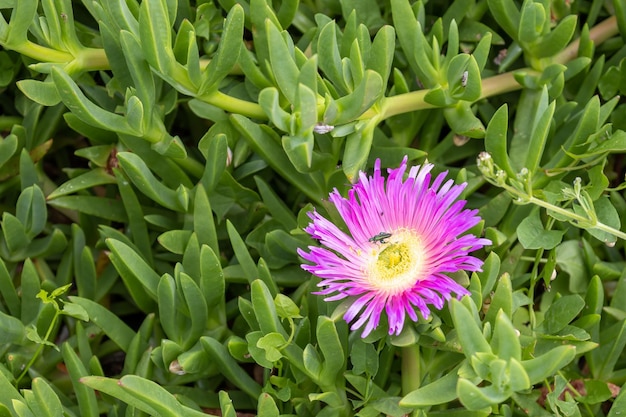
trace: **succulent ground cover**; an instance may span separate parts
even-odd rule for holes
[[[109,416],[364,416],[617,416],[626,414],[626,287],[625,234],[626,72],[626,6],[622,0],[273,0],[0,0],[0,417]]]

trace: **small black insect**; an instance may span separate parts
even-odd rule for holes
[[[392,234],[387,232],[381,232],[376,235],[368,239],[369,242],[377,242],[383,244],[388,243],[384,240],[389,238],[393,235]]]

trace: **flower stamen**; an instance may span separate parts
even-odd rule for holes
[[[422,275],[424,255],[420,239],[413,233],[404,229],[404,231],[394,233],[393,241],[381,247],[379,251],[374,253],[370,264],[365,272],[372,286],[389,294],[393,294],[403,292],[412,286]]]

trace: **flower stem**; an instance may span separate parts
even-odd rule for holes
[[[23,377],[27,374],[28,371],[39,357],[44,349],[45,345],[44,343],[40,343],[33,355],[23,370],[17,378],[15,382],[15,386],[19,388],[19,383]],[[56,308],[55,314],[52,319],[44,337],[43,340],[47,342],[55,326],[57,321],[60,314],[60,310]]]
[[[491,182],[495,185],[506,190],[511,194],[518,197],[522,201],[533,204],[551,211],[569,219],[569,221],[582,228],[587,229],[597,229],[605,232],[624,240],[626,240],[626,233],[605,224],[599,221],[593,221],[589,218],[575,213],[574,212],[552,204],[548,202],[522,192],[516,188],[506,184],[499,184],[496,182]]]
[[[572,221],[579,223],[587,223],[591,220],[585,217],[542,200],[535,197],[530,197],[528,201],[531,203],[567,217]],[[615,236],[623,240],[626,240],[626,233],[611,227],[597,220],[590,228],[598,229]]]
[[[401,351],[401,361],[402,369],[401,374],[402,394],[406,395],[420,387],[421,379],[421,366],[420,349],[419,345],[415,344],[409,346],[403,347]]]
[[[535,287],[539,279],[538,272],[538,266],[544,251],[543,249],[539,249],[535,255],[533,267],[531,272],[530,283],[527,296],[530,300],[530,308],[528,309],[530,325],[534,332],[536,325],[536,317],[535,313],[534,304]]]

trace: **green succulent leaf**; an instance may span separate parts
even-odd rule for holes
[[[541,248],[546,249],[552,249],[561,243],[565,231],[549,230],[545,230],[541,221],[538,211],[535,210],[518,225],[517,232],[520,243],[527,249],[537,249]]]
[[[242,46],[241,41],[243,34],[245,16],[243,7],[236,3],[230,10],[224,23],[224,28],[218,48],[214,57],[202,74],[202,83],[199,88],[198,95],[204,95],[217,88],[222,80],[229,74],[238,61]]]
[[[451,107],[444,109],[444,115],[448,123],[455,133],[472,138],[482,138],[486,134],[484,125],[473,113],[470,103],[466,101],[460,101]]]
[[[576,352],[575,346],[559,346],[536,358],[522,361],[522,365],[529,378],[530,384],[535,384],[549,376],[569,363],[573,360]]]
[[[139,190],[147,196],[165,207],[178,211],[186,211],[188,206],[189,200],[188,193],[185,187],[182,185],[175,191],[167,187],[154,176],[146,164],[140,157],[133,153],[127,152],[120,152],[117,156],[124,171]]]
[[[121,133],[141,136],[143,132],[132,127],[123,116],[109,112],[98,106],[89,100],[67,73],[57,68],[52,68],[52,77],[62,101],[79,119],[90,125],[106,130],[112,130]]]
[[[54,106],[61,102],[61,98],[54,82],[48,81],[43,82],[38,80],[26,79],[18,82],[17,84],[21,91],[29,98],[35,102],[47,106]]]
[[[472,357],[475,353],[482,352],[491,353],[492,350],[471,313],[463,304],[455,300],[451,300],[451,310],[452,318],[457,328],[464,329],[458,333],[459,341],[463,349],[464,354],[468,357]]]
[[[626,280],[624,251],[626,208],[623,156],[626,152],[626,58],[626,8],[623,1],[473,0],[309,0],[132,1],[0,0],[0,325],[0,417],[74,416],[283,416],[362,417],[415,415],[480,417],[618,414],[625,397],[613,383],[623,382],[626,341]],[[397,293],[398,279],[375,279],[376,255],[390,244],[377,241],[374,249],[341,237],[340,231],[357,237],[380,220],[398,240],[413,234],[424,248],[422,267],[439,262],[445,267],[411,297]],[[431,313],[404,320],[400,335],[385,335],[393,307],[372,299],[363,312],[381,322],[365,339],[343,319],[351,303],[371,290],[387,292],[386,304],[405,302],[405,316],[429,306]],[[402,160],[408,160],[401,188],[377,178],[399,211],[379,218],[376,201],[362,192],[378,160],[384,177],[397,175]],[[423,179],[429,182],[434,211],[412,198]],[[469,296],[451,297],[445,279],[468,289]],[[399,233],[407,213],[425,228]],[[335,194],[346,197],[356,210],[337,210]],[[430,175],[413,178],[418,165],[434,164]],[[346,288],[346,267],[364,288]]]
[[[378,99],[382,96],[383,90],[383,80],[377,72],[370,70],[366,70],[363,78],[354,91],[347,95],[329,103],[324,114],[324,122],[330,125],[338,125],[347,123],[352,121],[374,105]]]
[[[79,192],[79,191],[89,189],[96,186],[116,183],[115,177],[111,176],[104,168],[95,168],[97,169],[90,170],[69,180],[60,186],[47,196],[47,200],[51,200],[63,196]]]
[[[400,405],[404,407],[421,407],[446,403],[452,401],[457,398],[456,388],[459,381],[459,375],[453,370],[442,377],[437,379],[429,384],[422,387],[409,393],[400,401]]]

